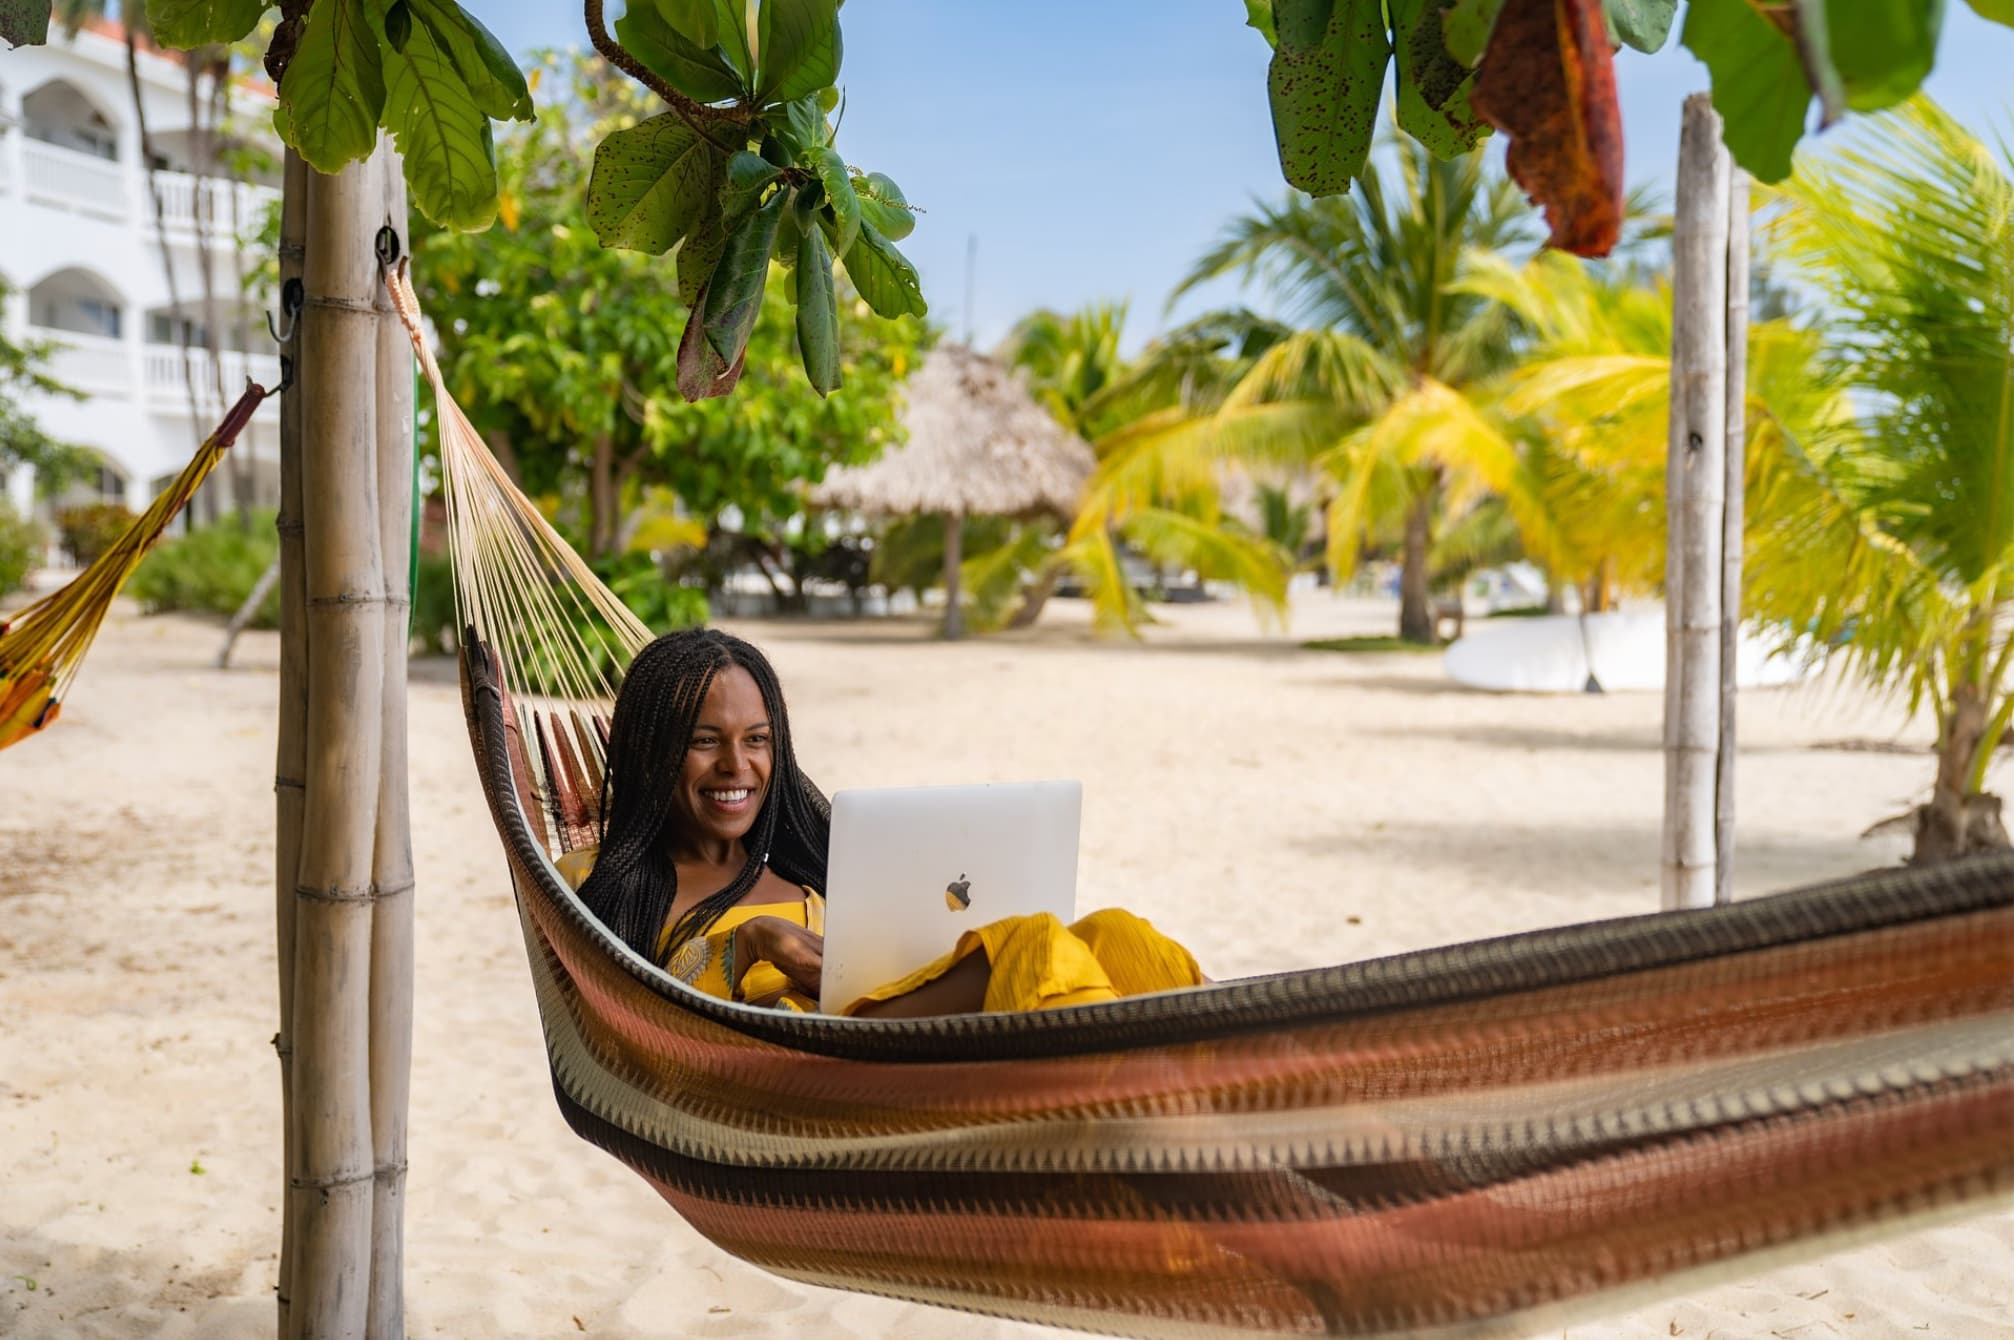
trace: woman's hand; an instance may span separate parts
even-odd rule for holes
[[[815,999],[819,996],[822,982],[822,936],[781,916],[758,916],[742,924],[735,932],[735,964],[744,974],[747,966],[759,961],[768,961],[798,988]]]

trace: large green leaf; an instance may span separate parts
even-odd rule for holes
[[[1454,4],[1446,9],[1442,18],[1443,37],[1450,55],[1463,64],[1473,68],[1480,61],[1505,0],[1457,0]]]
[[[789,101],[816,93],[836,82],[840,70],[842,50],[836,0],[762,0],[760,23],[758,101]]]
[[[721,11],[715,0],[655,0],[655,11],[667,25],[682,34],[699,48],[712,48],[721,42]],[[634,15],[650,0],[638,0],[625,17]]]
[[[809,157],[824,188],[826,204],[832,209],[835,229],[831,247],[836,256],[844,257],[859,234],[863,216],[860,202],[851,184],[851,177],[843,158],[831,147],[816,149]]]
[[[0,40],[4,40],[10,47],[45,44],[52,10],[51,0],[0,0]]]
[[[318,171],[331,175],[347,164],[369,155],[375,146],[386,97],[381,44],[367,14],[366,0],[319,0],[310,8],[297,49],[282,78],[274,119],[278,135]]]
[[[408,0],[412,16],[430,32],[435,44],[451,62],[478,109],[493,120],[533,120],[534,113],[527,81],[508,51],[492,33],[453,0]]]
[[[727,161],[723,184],[719,193],[719,203],[724,221],[729,228],[735,227],[759,204],[761,192],[781,177],[783,170],[757,154],[744,150],[731,155]]]
[[[1245,0],[1247,15],[1247,25],[1260,33],[1266,40],[1270,47],[1276,47],[1278,41],[1273,18],[1273,0]]]
[[[717,46],[702,47],[665,21],[658,11],[635,4],[614,24],[617,38],[638,60],[681,92],[705,104],[737,99],[745,89],[741,78]]]
[[[1847,105],[1854,111],[1875,111],[1897,104],[1915,92],[1933,67],[1945,0],[1826,0],[1827,26],[1832,63],[1845,87]]]
[[[676,262],[679,297],[688,307],[694,307],[717,266],[726,245],[727,234],[720,205],[717,199],[693,226],[678,248]]]
[[[704,336],[714,355],[730,368],[740,362],[759,312],[778,226],[787,201],[780,192],[729,233],[725,250],[709,283],[704,304]]]
[[[1274,15],[1279,42],[1269,67],[1268,89],[1282,173],[1290,184],[1317,196],[1342,193],[1362,171],[1374,136],[1385,70],[1390,54],[1382,0],[1275,0]]]
[[[661,254],[677,243],[708,211],[719,192],[724,169],[723,158],[674,113],[665,113],[608,136],[596,150],[587,195],[587,217],[602,245]]]
[[[853,187],[861,206],[863,222],[873,225],[887,240],[900,241],[914,230],[915,219],[899,186],[885,174],[875,172],[854,180]]]
[[[1967,0],[1971,7],[1984,19],[2014,28],[2014,0]]]
[[[497,215],[497,178],[488,119],[476,105],[448,55],[438,45],[429,26],[420,23],[409,30],[402,48],[384,52],[387,93],[383,120],[402,156],[413,202],[433,223],[446,227],[478,232],[489,227]]]
[[[841,380],[838,316],[831,254],[821,228],[804,229],[799,242],[795,270],[796,328],[804,370],[812,386],[822,396],[839,387]]]
[[[871,225],[863,224],[856,241],[844,256],[843,265],[855,289],[876,314],[885,317],[908,315],[922,317],[928,313],[916,271],[900,251]]]
[[[1470,94],[1476,73],[1451,57],[1446,50],[1442,34],[1440,0],[1389,0],[1393,47],[1396,54],[1397,113],[1399,125],[1440,158],[1453,158],[1474,149],[1489,130],[1470,108]]]
[[[802,97],[784,105],[780,125],[773,111],[765,118],[772,131],[772,137],[780,142],[788,160],[801,159],[811,150],[823,146],[827,141],[827,124],[825,116],[815,97]]]
[[[1712,79],[1712,101],[1725,122],[1724,139],[1735,160],[1762,182],[1778,182],[1790,174],[1793,150],[1801,136],[1812,95],[1794,41],[1744,0],[1691,0],[1683,32],[1683,45],[1708,66]]]
[[[146,8],[148,24],[156,41],[167,48],[185,49],[215,43],[234,42],[252,32],[267,7],[266,0],[150,0]]]
[[[1676,13],[1678,0],[1603,0],[1605,13],[1616,34],[1623,42],[1636,49],[1648,53],[1659,51],[1667,41]]]

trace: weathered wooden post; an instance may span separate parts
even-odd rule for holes
[[[372,880],[374,894],[370,994],[370,1088],[374,1178],[367,1340],[402,1340],[404,1333],[402,1244],[413,1004],[414,888],[408,797],[406,678],[412,592],[410,588],[413,505],[414,358],[410,341],[382,283],[373,293],[376,314],[376,475],[384,593],[383,630],[382,748]],[[386,213],[380,243],[380,262],[405,256],[408,236],[407,198],[401,157],[387,148],[378,155]]]
[[[1738,680],[1737,659],[1741,618],[1745,511],[1746,429],[1746,349],[1749,319],[1749,181],[1746,173],[1736,166],[1730,173],[1726,279],[1726,410],[1719,675],[1720,705],[1715,813],[1715,903],[1731,902],[1735,829],[1735,765],[1737,754],[1736,721]]]
[[[1667,653],[1664,740],[1666,758],[1661,901],[1666,910],[1713,904],[1720,713],[1721,554],[1727,418],[1727,274],[1730,164],[1709,94],[1694,94],[1684,103],[1674,236],[1674,294],[1670,424],[1667,470]]]

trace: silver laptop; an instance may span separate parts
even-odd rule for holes
[[[901,977],[952,950],[962,932],[1008,916],[1050,912],[1067,924],[1074,920],[1082,790],[1076,781],[837,792],[833,798],[820,1010],[836,1013],[871,990]]]

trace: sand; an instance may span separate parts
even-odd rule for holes
[[[1430,656],[1344,656],[1261,636],[1238,606],[1184,607],[1143,647],[1092,642],[1079,609],[1060,603],[1032,634],[944,647],[910,624],[737,626],[771,650],[789,692],[805,767],[825,787],[1072,776],[1086,783],[1081,899],[1132,906],[1190,944],[1214,976],[1342,961],[1502,932],[1655,909],[1660,781],[1658,696],[1493,697],[1455,690]],[[231,672],[209,670],[218,629],[182,617],[141,618],[122,606],[113,616],[58,728],[0,757],[0,1335],[242,1340],[272,1335],[279,1157],[271,879],[276,638],[249,635]],[[462,1337],[1032,1337],[1053,1332],[784,1283],[722,1255],[684,1226],[638,1179],[567,1132],[554,1107],[500,852],[475,786],[450,665],[415,664],[411,716],[419,943],[406,1276],[411,1335]],[[1859,833],[1921,797],[1930,779],[1927,724],[1852,688],[1832,684],[1743,696],[1738,888],[1750,894],[1895,861],[1902,848]],[[1567,1333],[1592,1337],[2014,1336],[2014,1213],[1991,1213],[1652,1303]],[[1385,607],[1316,597],[1296,612],[1297,636],[1385,629]]]

